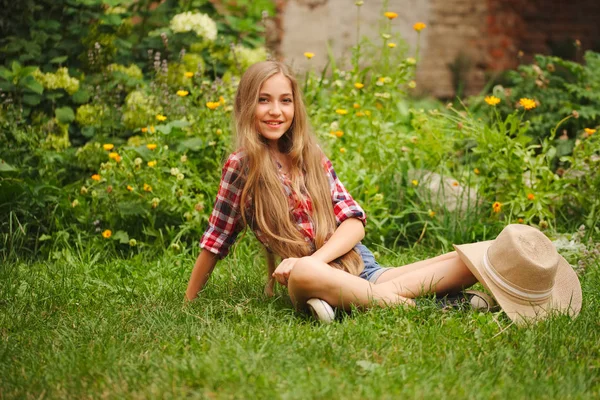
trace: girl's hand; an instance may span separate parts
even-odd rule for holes
[[[294,266],[299,259],[300,258],[288,258],[281,261],[281,262],[277,267],[272,275],[277,281],[280,284],[287,287],[288,283],[289,276]]]

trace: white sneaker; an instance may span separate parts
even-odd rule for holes
[[[325,301],[321,299],[316,298],[312,298],[307,301],[307,304],[310,312],[314,318],[322,323],[330,323],[334,321],[335,315],[334,311],[330,304]]]

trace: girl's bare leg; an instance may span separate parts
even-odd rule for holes
[[[382,274],[376,282],[376,286],[384,285],[385,286],[392,285],[397,287],[397,293],[405,297],[413,298],[430,293],[435,293],[441,295],[455,292],[471,286],[477,282],[476,278],[461,259],[456,252],[452,252],[430,259],[421,261],[401,267],[389,269]]]
[[[333,306],[349,309],[352,305],[364,308],[374,304],[381,306],[396,304],[415,305],[411,299],[420,295],[433,292],[443,294],[459,290],[472,285],[477,281],[455,252],[384,272],[375,286],[363,279],[333,268],[326,264],[310,257],[306,257],[298,261],[290,275],[288,286],[289,292],[293,302],[299,307],[304,307],[308,299],[315,297],[326,301]]]
[[[304,308],[309,298],[321,298],[333,306],[349,310],[352,305],[363,308],[375,305],[384,306],[394,304],[401,304],[414,305],[413,301],[399,295],[394,286],[375,285],[361,278],[331,267],[326,263],[311,257],[305,257],[297,262],[290,274],[288,282],[288,290],[293,303],[299,308]]]

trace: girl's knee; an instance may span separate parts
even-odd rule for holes
[[[316,278],[323,272],[323,266],[321,262],[309,256],[310,257],[304,257],[297,261],[289,275],[289,283],[294,286],[303,288],[315,283]]]

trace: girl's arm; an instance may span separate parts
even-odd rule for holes
[[[326,263],[329,263],[334,260],[350,251],[359,242],[364,238],[365,234],[364,226],[362,221],[356,218],[348,218],[339,225],[331,237],[320,249],[315,252],[312,256]]]
[[[185,296],[185,300],[190,301],[197,297],[198,293],[204,287],[210,276],[218,260],[218,256],[204,249],[203,248],[198,256],[191,274]]]

